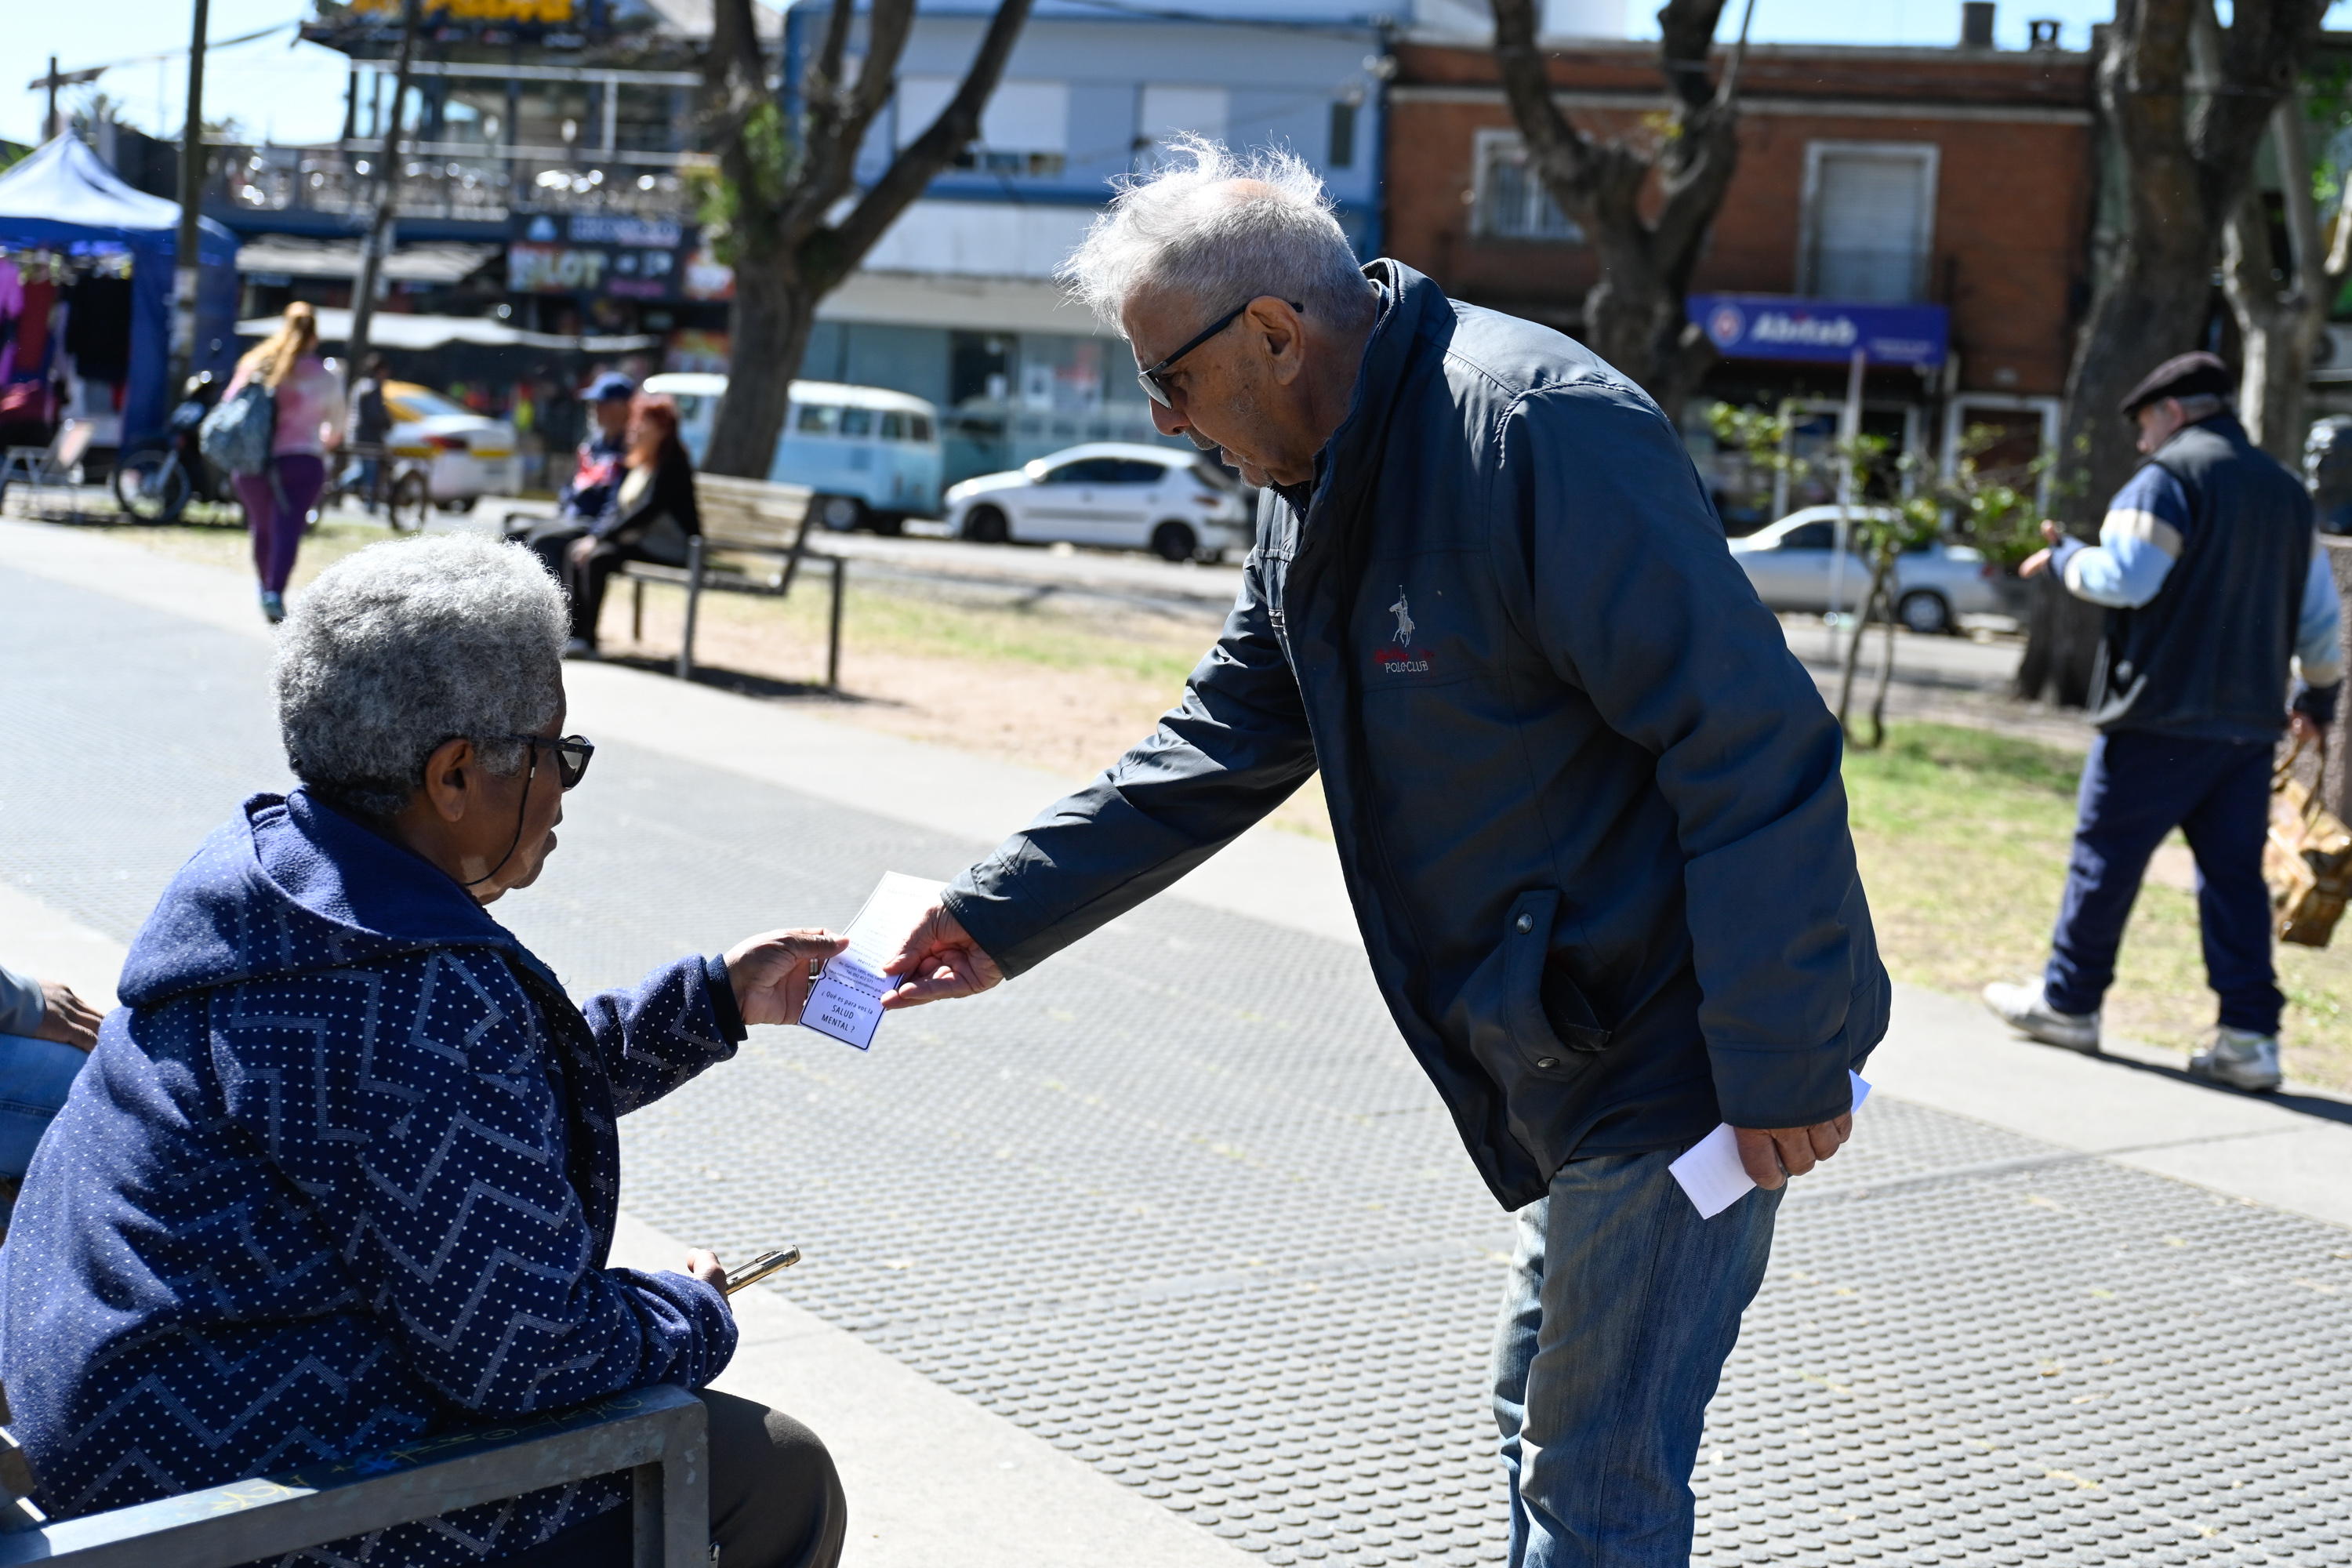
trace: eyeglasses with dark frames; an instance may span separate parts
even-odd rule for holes
[[[528,745],[535,752],[542,746],[554,751],[561,789],[568,791],[577,786],[584,776],[595,749],[593,743],[580,735],[566,736],[560,739],[540,735],[510,734],[501,738]]]
[[[1150,399],[1161,406],[1172,409],[1171,391],[1160,377],[1178,362],[1221,332],[1246,311],[1255,297],[1233,309],[1157,363],[1138,373],[1139,383]],[[1294,310],[1304,311],[1304,304],[1286,300]]]

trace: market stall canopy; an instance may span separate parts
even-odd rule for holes
[[[360,240],[324,240],[289,236],[268,236],[245,243],[236,254],[236,266],[241,275],[356,279],[362,268]],[[392,281],[449,285],[462,281],[497,257],[499,246],[453,242],[399,245],[382,262],[382,276]]]
[[[173,202],[136,190],[111,172],[86,143],[71,134],[57,137],[0,176],[0,251],[40,248],[75,256],[119,246],[131,256],[131,350],[121,409],[126,438],[161,429],[169,403],[170,304],[181,207]],[[225,373],[233,348],[228,334],[236,306],[236,237],[225,226],[200,219],[196,365]]]
[[[636,352],[659,347],[664,340],[657,334],[572,336],[524,331],[494,320],[379,311],[371,319],[371,347],[424,351],[458,342],[489,346],[517,346],[600,354]],[[349,341],[352,313],[349,309],[320,308],[316,311],[320,342],[341,344]],[[273,315],[239,321],[236,330],[243,337],[265,338],[277,330],[281,319]]]

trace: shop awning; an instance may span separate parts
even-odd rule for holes
[[[373,347],[425,351],[456,342],[489,346],[515,346],[592,353],[620,353],[656,348],[664,342],[658,334],[591,334],[576,336],[528,331],[494,320],[378,311],[371,321],[370,341]],[[319,336],[323,342],[348,342],[353,312],[347,309],[318,309]],[[239,336],[263,339],[278,330],[281,318],[269,315],[237,322]]]
[[[355,279],[361,271],[361,244],[358,239],[325,240],[289,236],[268,236],[246,243],[237,250],[236,266],[239,274]],[[394,281],[452,285],[472,275],[499,254],[498,245],[451,242],[400,245],[383,261],[382,276]]]

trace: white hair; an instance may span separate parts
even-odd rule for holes
[[[400,812],[423,782],[424,765],[435,748],[452,738],[471,738],[490,772],[509,776],[522,766],[524,747],[508,737],[536,732],[554,718],[562,700],[561,661],[569,626],[563,595],[531,550],[471,536],[439,535],[371,546],[328,568],[298,600],[280,629],[273,674],[282,735],[292,771],[329,802],[379,819]]]
[[[1157,173],[1122,177],[1109,205],[1056,274],[1075,297],[1116,330],[1126,300],[1139,289],[1173,292],[1210,317],[1267,294],[1289,300],[1329,322],[1350,325],[1369,318],[1376,297],[1334,215],[1334,203],[1311,168],[1290,152],[1265,147],[1239,156],[1216,141],[1186,133],[1171,145],[1169,161]]]

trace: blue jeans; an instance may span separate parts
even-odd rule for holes
[[[38,1141],[64,1104],[77,1075],[89,1058],[85,1052],[65,1044],[0,1033],[0,1179],[19,1183],[26,1174]],[[13,1213],[13,1202],[0,1195],[0,1231],[4,1231]]]
[[[2081,778],[2076,833],[2044,983],[2045,1000],[2058,1012],[2077,1015],[2096,1012],[2114,978],[2116,953],[2149,858],[2173,826],[2181,827],[2197,863],[2200,924],[2209,983],[2220,998],[2219,1023],[2263,1036],[2277,1033],[2283,1003],[2273,968],[2271,906],[2262,870],[2274,748],[2271,743],[2179,738],[2122,730],[2095,741]]]
[[[1688,1484],[1708,1403],[1766,1267],[1780,1193],[1752,1192],[1710,1220],[1702,1220],[1668,1170],[1673,1152],[1574,1160],[1553,1178],[1548,1196],[1519,1212],[1517,1241],[1492,1362],[1495,1406],[1511,1497],[1510,1568],[1688,1568],[1696,1505]]]

